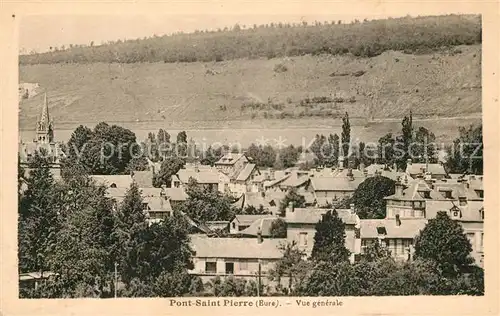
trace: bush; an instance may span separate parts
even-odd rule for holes
[[[274,72],[278,73],[282,73],[288,71],[288,69],[284,64],[280,63],[278,64],[276,64],[273,69],[274,71]]]

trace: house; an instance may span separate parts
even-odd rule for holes
[[[90,178],[91,178],[99,185],[103,185],[109,188],[130,188],[131,184],[133,183],[133,179],[131,175],[91,175]]]
[[[43,272],[37,271],[38,272],[19,273],[19,289],[36,289],[40,286],[46,282],[49,282],[59,275],[53,272],[47,271]]]
[[[165,195],[170,202],[172,207],[174,207],[174,208],[178,205],[185,202],[187,200],[188,196],[188,195],[184,189],[185,188],[163,188],[164,192],[165,190]]]
[[[237,234],[241,236],[246,236],[251,237],[249,236],[257,237],[261,234],[263,238],[266,237],[271,237],[271,229],[273,222],[277,220],[280,217],[276,216],[270,216],[268,217],[259,219],[253,222],[248,228],[244,229]]]
[[[138,187],[143,188],[153,188],[153,178],[154,174],[152,170],[148,170],[146,171],[133,171],[131,174],[133,180],[137,185]]]
[[[448,178],[448,174],[445,169],[442,163],[413,163],[411,159],[408,159],[407,162],[406,173],[415,179],[419,174],[424,174],[429,173],[432,179],[439,179]]]
[[[195,180],[199,186],[207,189],[213,192],[220,191],[219,184],[219,174],[216,170],[212,169],[180,169],[176,174],[172,176],[171,185],[172,188],[183,188],[185,189],[191,178]]]
[[[246,164],[250,162],[250,160],[245,154],[241,153],[227,153],[222,157],[214,164],[217,169],[224,173],[232,178],[243,169]]]
[[[276,179],[265,184],[264,185],[266,192],[273,191],[277,191],[286,192],[291,189],[295,189],[298,193],[307,191],[310,181],[309,177],[308,172],[298,171],[299,170],[295,170],[286,173],[282,177],[276,178]]]
[[[364,177],[354,177],[351,173],[347,172],[346,177],[338,176],[329,176],[315,177],[311,178],[311,183],[310,190],[313,194],[318,206],[324,206],[331,205],[336,200],[344,198],[348,198],[352,196],[357,188],[365,179]]]
[[[375,219],[360,219],[361,253],[365,253],[368,246],[373,243],[378,242],[389,250],[391,254],[391,256],[397,260],[409,260],[413,254],[414,250],[414,239],[427,224],[427,219],[423,218],[409,219],[401,219],[398,217],[395,218]]]
[[[269,218],[276,218],[276,216],[268,215],[254,215],[238,214],[230,221],[229,226],[229,233],[232,234],[238,234],[249,227],[255,222],[262,219]]]
[[[463,197],[457,202],[452,200],[440,201],[428,201],[426,208],[426,214],[428,219],[435,218],[438,211],[444,211],[448,214],[450,218],[460,223],[465,233],[471,244],[472,248],[471,256],[474,258],[476,264],[483,267],[484,261],[484,206],[482,201],[474,200],[470,201]]]
[[[292,203],[286,208],[285,219],[287,226],[287,241],[291,242],[295,241],[300,249],[304,250],[308,257],[311,254],[314,243],[314,236],[316,232],[315,226],[322,218],[322,216],[328,212],[328,209],[307,208],[295,208]],[[359,254],[361,250],[361,241],[359,235],[359,218],[355,212],[353,204],[350,209],[338,209],[337,211],[338,215],[342,220],[345,225],[345,235],[346,233],[345,244],[346,248],[351,252],[351,261],[355,259],[355,254]]]
[[[253,183],[254,178],[260,175],[260,172],[256,165],[251,163],[247,163],[243,168],[236,176],[235,178],[230,180],[229,189],[231,192],[238,195],[247,192],[259,192],[259,187]]]
[[[194,267],[189,273],[201,277],[203,282],[207,282],[218,276],[223,278],[232,275],[235,277],[256,281],[260,271],[261,280],[263,284],[272,284],[267,277],[269,271],[282,256],[280,246],[286,244],[286,239],[263,239],[261,235],[257,238],[212,238],[202,235],[190,235],[191,245],[194,252],[192,256]]]

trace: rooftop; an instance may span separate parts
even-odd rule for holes
[[[287,223],[315,224],[319,222],[324,214],[325,214],[330,210],[328,209],[304,208],[296,208],[292,211],[286,210],[286,215],[285,219]],[[338,216],[340,217],[345,224],[351,225],[355,225],[358,219],[357,215],[353,213],[348,209],[337,209]]]
[[[212,238],[202,235],[190,235],[192,248],[195,252],[195,257],[202,258],[236,258],[259,259],[278,259],[282,257],[282,253],[279,248],[281,244],[286,244],[287,240],[285,239],[264,239],[260,244],[256,238]]]
[[[219,175],[217,171],[210,169],[201,169],[197,171],[189,169],[180,169],[176,175],[182,183],[188,183],[190,178],[195,179],[198,183],[203,184],[213,184],[219,182]]]
[[[248,180],[249,177],[256,167],[256,166],[257,165],[248,163],[245,166],[239,173],[236,178],[236,181],[244,181]]]
[[[386,238],[412,238],[416,237],[425,226],[427,222],[427,219],[401,219],[401,224],[399,227],[395,219],[361,219],[360,222],[361,229],[360,230],[361,238],[377,238],[382,235],[379,234],[378,228],[385,228],[385,233],[383,236]]]
[[[90,177],[95,180],[97,184],[106,185],[104,186],[111,187],[122,188],[126,188],[128,189],[131,185],[133,181],[132,177],[129,175],[91,175]]]

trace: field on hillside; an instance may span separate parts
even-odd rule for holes
[[[20,66],[20,82],[39,83],[41,89],[47,91],[51,116],[60,124],[69,124],[83,122],[90,124],[102,121],[122,123],[133,122],[155,122],[159,124],[175,121],[203,121],[217,128],[221,121],[257,120],[266,127],[266,118],[270,121],[283,121],[283,126],[287,126],[290,122],[317,116],[335,121],[346,110],[352,117],[367,118],[371,115],[376,119],[391,118],[400,119],[411,109],[416,117],[448,117],[481,113],[481,46],[475,45],[457,47],[437,53],[422,55],[413,55],[390,51],[372,58],[363,58],[329,55],[247,60],[243,59],[221,62],[195,63],[74,64],[36,65]],[[20,128],[32,128],[40,109],[43,95],[20,101]],[[284,66],[287,71],[276,71],[277,64]]]

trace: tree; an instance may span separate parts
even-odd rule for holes
[[[220,284],[218,294],[217,296],[226,297],[239,297],[244,295],[245,293],[246,285],[246,281],[243,279],[235,278],[234,276],[230,276],[227,278]]]
[[[401,149],[403,152],[397,160],[398,167],[401,171],[406,169],[407,160],[411,158],[410,150],[413,139],[413,131],[414,133],[412,118],[412,114],[411,110],[409,116],[405,116],[402,121],[402,135],[399,142],[402,147]]]
[[[294,282],[299,283],[303,278],[307,270],[302,263],[306,262],[303,259],[305,253],[298,248],[297,244],[294,240],[292,243],[288,243],[280,245],[280,249],[282,253],[282,256],[269,273],[269,277],[271,281],[276,280],[280,286],[283,277],[288,278],[288,286],[285,294],[291,294],[294,286]]]
[[[342,127],[341,139],[342,143],[342,154],[345,159],[344,160],[344,167],[347,167],[348,158],[349,154],[350,144],[350,125],[348,113],[347,114],[347,111],[342,119],[343,122]]]
[[[188,196],[187,200],[182,204],[180,205],[178,210],[182,211],[194,220],[199,222],[231,220],[236,213],[236,211],[232,204],[233,200],[229,195],[225,195],[219,192],[215,192],[209,188],[201,187],[192,177],[187,185],[186,192]]]
[[[51,271],[58,273],[58,280],[62,286],[59,296],[80,297],[111,297],[113,285],[114,287],[112,274],[114,265],[116,240],[113,235],[114,221],[112,210],[112,200],[105,196],[106,188],[94,184],[87,175],[77,175],[61,184],[57,196],[61,198],[66,211],[59,212],[62,219],[61,227],[57,235],[57,241],[51,249],[49,259]]]
[[[451,148],[448,148],[448,159],[446,163],[449,172],[456,173],[483,174],[483,148],[482,125],[475,127],[471,125],[467,128],[463,127],[459,127],[459,137],[455,139]]]
[[[469,256],[472,250],[472,246],[464,233],[462,226],[457,222],[453,220],[444,212],[438,212],[436,218],[430,219],[425,227],[416,238],[415,247],[415,259],[433,260],[445,276],[455,276],[473,263],[473,259]]]
[[[138,156],[140,148],[136,143],[136,137],[134,133],[127,129],[116,125],[109,125],[101,121],[92,131],[84,126],[79,126],[72,135],[68,143],[69,158],[72,163],[78,163],[83,165],[92,174],[122,174],[126,172],[126,168],[133,156]]]
[[[291,203],[293,203],[293,206],[299,208],[305,207],[305,197],[297,193],[297,190],[293,187],[285,196],[283,199],[280,204],[280,208],[279,209],[281,214],[284,214],[285,210],[290,204]]]
[[[325,261],[317,263],[309,272],[302,285],[297,289],[300,296],[352,296],[357,295],[360,291],[357,282],[353,282],[354,276],[354,267],[347,262],[334,263]]]
[[[178,157],[182,158],[186,158],[188,153],[187,143],[188,145],[187,136],[187,135],[185,131],[182,131],[177,134],[176,144],[177,148],[177,152],[176,153]]]
[[[287,168],[295,166],[298,160],[299,156],[299,150],[292,145],[289,146],[281,150],[279,154],[279,158],[282,164],[283,168]]]
[[[171,181],[172,176],[176,174],[180,169],[184,167],[185,163],[183,159],[176,157],[171,157],[173,158],[168,158],[163,161],[161,165],[160,172],[154,176],[153,182],[155,187],[159,187],[163,185],[170,187]]]
[[[50,251],[57,239],[57,233],[59,229],[59,221],[57,211],[57,198],[55,194],[55,185],[45,150],[41,148],[41,152],[36,152],[33,158],[29,164],[30,171],[29,176],[25,179],[26,189],[19,197],[20,200],[18,212],[19,217],[18,224],[18,250],[19,268],[21,272],[31,272],[35,271],[43,273],[47,271],[49,267],[47,257]]]
[[[314,243],[311,256],[312,259],[317,262],[325,261],[334,264],[344,262],[349,260],[350,251],[345,246],[345,225],[339,217],[337,212],[335,209],[331,211],[328,211],[316,225],[315,227],[316,231],[314,238]]]
[[[279,218],[271,222],[270,233],[271,238],[286,238],[287,232],[287,227],[286,223],[283,219]]]
[[[354,202],[358,216],[362,219],[381,219],[385,218],[386,208],[386,200],[383,198],[395,194],[395,181],[386,177],[376,175],[376,176],[368,178],[361,183],[355,191],[351,199]]]
[[[378,156],[376,160],[378,164],[384,164],[391,165],[396,161],[395,152],[395,140],[392,134],[393,133],[388,133],[379,139],[378,143]]]
[[[391,254],[389,250],[385,247],[384,247],[377,241],[372,243],[366,247],[366,248],[362,257],[362,259],[368,262],[375,262],[379,261],[383,259],[391,259]]]
[[[417,162],[424,163],[428,162],[431,163],[437,163],[437,159],[436,144],[435,145],[436,138],[434,134],[427,129],[423,127],[419,127],[416,132],[414,137],[415,141],[413,142],[411,147],[410,154],[413,160]]]
[[[340,139],[337,133],[333,134],[330,134],[329,138],[328,140],[331,147],[331,154],[330,159],[328,164],[331,166],[336,166],[338,163],[338,159],[340,152]]]

